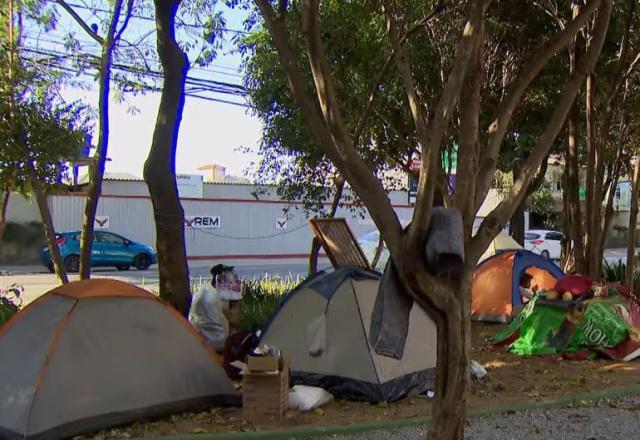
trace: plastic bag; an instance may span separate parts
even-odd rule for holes
[[[205,286],[196,293],[193,298],[189,314],[189,321],[204,337],[215,350],[221,352],[223,351],[226,338],[228,337],[229,327],[228,321],[223,312],[223,304],[216,289],[209,286]]]
[[[327,403],[333,399],[333,395],[322,388],[302,385],[295,385],[289,393],[289,407],[293,409],[297,409],[300,411],[309,411],[319,407]]]

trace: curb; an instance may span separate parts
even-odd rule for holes
[[[156,440],[249,440],[256,439],[265,440],[288,439],[301,439],[325,436],[357,434],[374,431],[388,431],[421,425],[428,426],[429,418],[424,416],[396,420],[368,422],[349,425],[343,425],[324,427],[306,427],[260,432],[239,432],[221,433],[191,434],[157,437]],[[640,385],[633,385],[628,387],[603,390],[563,397],[555,399],[509,405],[500,405],[478,410],[469,411],[467,417],[471,419],[493,416],[510,412],[519,412],[540,409],[547,409],[566,406],[580,402],[591,402],[599,400],[635,395],[640,394]],[[138,437],[130,440],[147,440],[150,438]]]

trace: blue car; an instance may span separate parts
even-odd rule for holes
[[[132,241],[114,233],[102,231],[95,231],[92,247],[91,267],[115,266],[118,270],[127,270],[132,266],[140,270],[146,270],[153,264],[157,263],[157,255],[152,247]],[[80,231],[56,233],[56,240],[67,272],[78,272],[80,264]],[[49,249],[46,245],[41,252],[40,257],[41,262],[53,273],[53,265]]]

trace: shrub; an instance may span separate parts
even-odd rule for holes
[[[243,297],[238,306],[237,325],[239,330],[253,331],[258,330],[263,330],[268,320],[285,296],[301,282],[300,278],[273,276],[275,277],[264,277],[261,279],[245,281],[245,289]]]

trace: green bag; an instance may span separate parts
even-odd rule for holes
[[[629,325],[620,315],[628,310],[626,301],[620,297],[615,297],[598,301],[591,303],[587,306],[577,327],[572,341],[569,346],[574,349],[589,348],[611,348],[616,346],[622,342],[628,337],[629,331]]]

